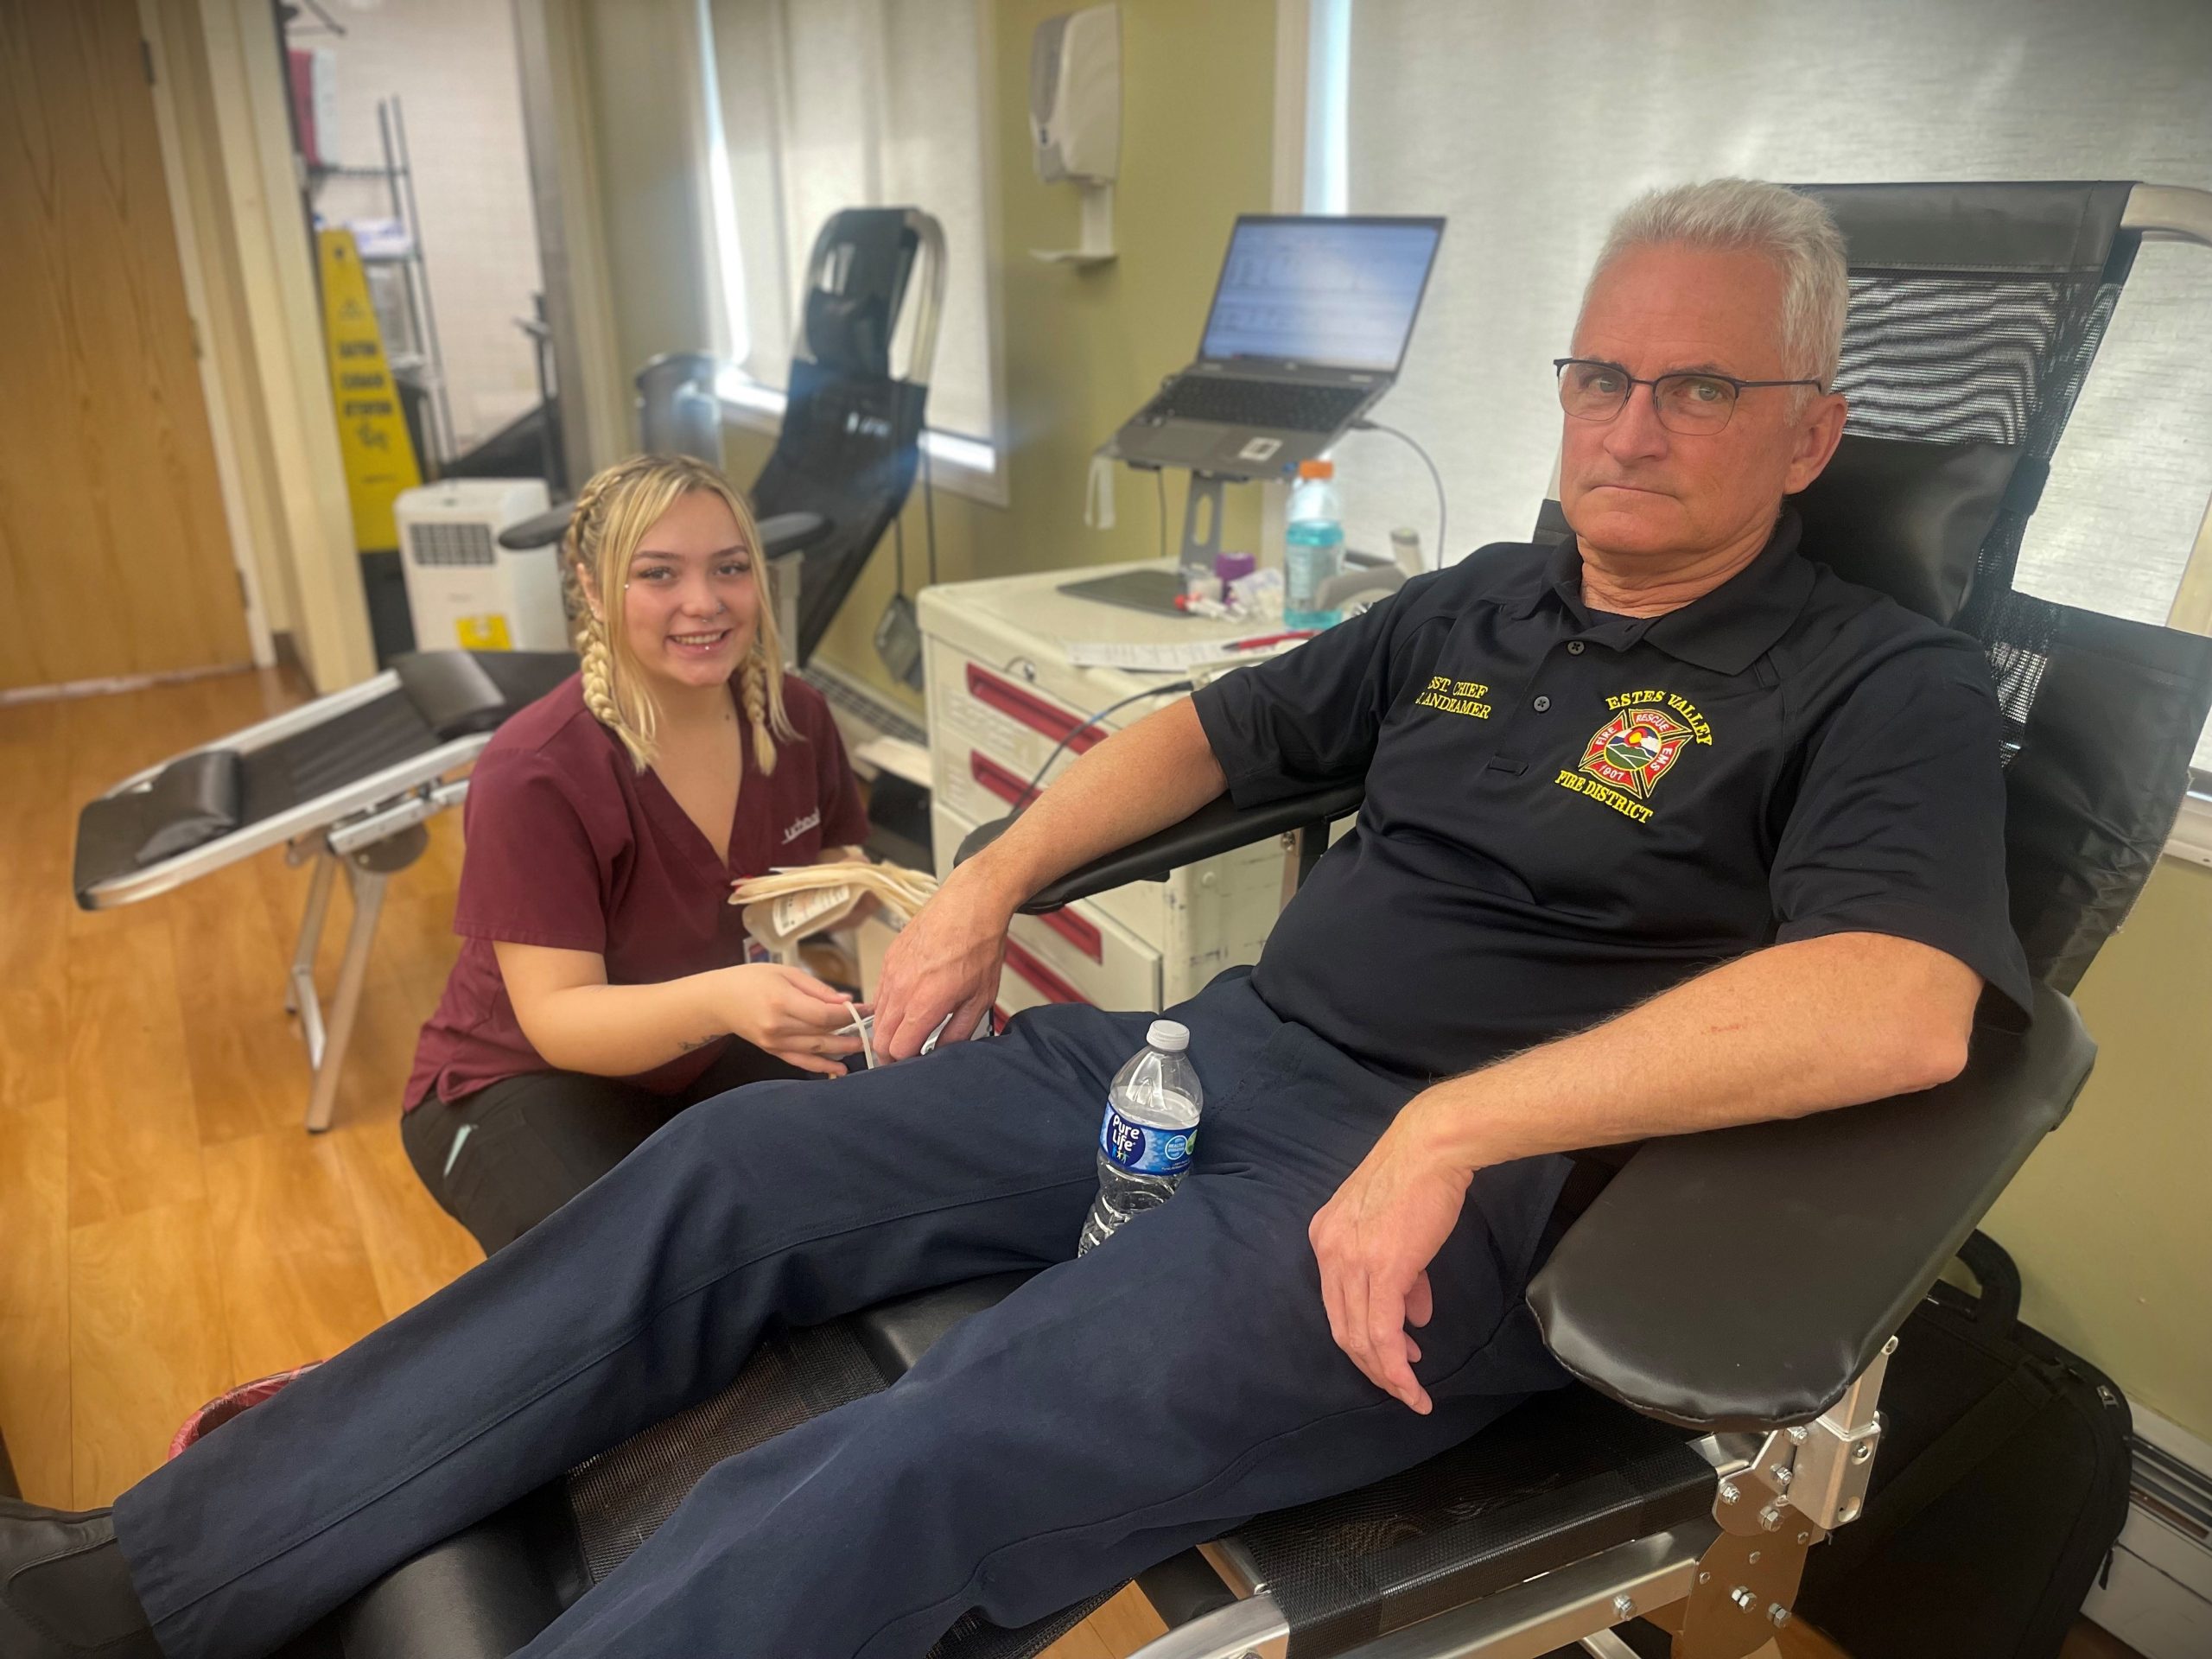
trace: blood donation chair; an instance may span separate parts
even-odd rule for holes
[[[763,558],[778,569],[779,597],[791,607],[786,645],[797,666],[806,663],[874,550],[905,505],[918,469],[928,389],[943,308],[944,243],[938,220],[916,207],[843,209],[826,220],[810,252],[800,301],[801,323],[791,353],[785,406],[775,449],[747,493],[760,522]],[[565,503],[502,531],[501,544],[518,550],[551,544],[564,534],[573,503]]]
[[[504,720],[575,671],[570,653],[453,651],[404,655],[377,676],[132,774],[80,810],[72,880],[79,906],[93,912],[150,899],[275,846],[287,845],[289,861],[315,865],[285,994],[286,1012],[298,1014],[312,1071],[306,1127],[318,1132],[329,1127],[387,881],[418,859],[429,842],[424,823],[465,797],[467,779],[451,775],[474,760]],[[325,1010],[315,982],[315,959],[332,890],[341,870],[353,895],[353,917],[331,1005]]]
[[[1978,1028],[1963,1075],[1935,1090],[1814,1116],[1651,1141],[1637,1153],[1560,1240],[1527,1296],[1553,1352],[1575,1382],[1529,1400],[1454,1450],[1365,1490],[1257,1519],[1139,1578],[1171,1630],[1141,1659],[1528,1658],[1573,1647],[1601,1657],[1667,1651],[1643,1614],[1666,1608],[1683,1659],[1732,1659],[1764,1649],[1788,1619],[1807,1552],[1858,1516],[1881,1469],[1879,1395],[1894,1333],[2041,1137],[2063,1119],[2089,1072],[2094,1050],[2067,995],[2131,906],[2170,832],[2212,696],[2212,639],[2056,605],[2012,587],[2022,535],[2140,239],[2212,241],[2212,194],[2120,184],[1821,187],[1850,244],[1854,302],[1840,384],[1853,399],[1848,435],[1828,473],[1799,499],[1808,554],[1983,640],[2003,703],[2012,912],[2037,982],[2026,1029]],[[400,1567],[291,1647],[289,1659],[494,1659],[519,1647],[648,1536],[714,1462],[895,1380],[942,1332],[1027,1277],[1020,1272],[928,1293],[811,1328],[773,1331],[734,1383]],[[1223,801],[1054,885],[1029,906],[1038,911],[1271,836],[1305,867],[1362,793],[1355,779],[1250,812]],[[1014,1631],[965,1617],[934,1649],[941,1659],[1037,1654],[1104,1597]]]

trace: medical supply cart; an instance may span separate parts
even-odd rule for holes
[[[1192,677],[1188,671],[1159,671],[1076,665],[1068,648],[1078,645],[1165,645],[1239,639],[1254,632],[1251,625],[1145,613],[1059,594],[1060,583],[1122,569],[1173,569],[1173,563],[1026,575],[929,588],[919,595],[930,735],[934,854],[941,878],[966,834],[1027,800],[1026,787],[1063,737],[1071,739],[1046,780],[1106,735],[1174,701],[1172,696],[1143,698],[1086,726],[1085,716],[1141,692]],[[1014,918],[998,1006],[1007,1014],[1049,1001],[1081,1001],[1115,1009],[1164,1008],[1190,996],[1224,968],[1255,961],[1284,900],[1285,849],[1273,841],[1179,869],[1164,882],[1134,882],[1044,916]]]

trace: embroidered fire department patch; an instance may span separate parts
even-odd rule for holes
[[[1588,743],[1580,764],[1580,771],[1642,798],[1649,798],[1657,780],[1674,765],[1683,746],[1694,737],[1693,728],[1662,709],[1647,706],[1624,709],[1599,728]]]

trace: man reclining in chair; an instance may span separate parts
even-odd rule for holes
[[[906,1058],[950,1012],[957,1035],[988,1007],[1013,910],[1052,878],[1180,819],[1226,789],[1239,804],[1363,778],[1361,817],[1284,912],[1256,969],[1229,971],[1179,1010],[1207,1100],[1194,1168],[1175,1197],[1076,1261],[1105,1091],[1150,1018],[1064,1005],[1021,1015],[1004,1035],[826,1084],[762,1083],[690,1109],[524,1239],[125,1492],[111,1514],[73,1519],[17,1505],[0,1528],[0,1649],[9,1656],[260,1654],[421,1550],[729,1382],[771,1323],[810,1324],[919,1288],[1021,1266],[1050,1268],[950,1335],[898,1383],[720,1464],[651,1541],[526,1648],[530,1656],[919,1656],[968,1608],[1014,1626],[1076,1601],[1252,1515],[1367,1484],[1442,1450],[1560,1377],[1521,1297],[1559,1221],[1574,1150],[1835,1108],[1934,1085],[1960,1071],[1984,982],[2024,1003],[2026,972],[2005,914],[1998,713],[1976,646],[1803,560],[1784,498],[1816,477],[1838,442],[1845,405],[1832,391],[1848,292],[1839,236],[1821,207],[1770,186],[1726,181],[1645,199],[1614,227],[1560,372],[1567,544],[1490,546],[1279,659],[1237,672],[1096,747],[943,892],[898,941],[879,998],[878,1046]]]

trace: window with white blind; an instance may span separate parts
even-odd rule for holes
[[[1797,182],[2101,177],[2212,188],[2212,8],[2197,0],[1862,0],[1850,6],[1749,5],[1726,0],[1642,6],[1598,0],[1314,0],[1305,195],[1308,211],[1446,214],[1450,221],[1402,380],[1376,412],[1432,450],[1449,486],[1453,558],[1485,541],[1525,537],[1546,490],[1560,435],[1550,360],[1567,348],[1583,282],[1612,213],[1645,188],[1727,174]],[[2145,243],[2061,448],[2020,560],[2019,586],[2061,602],[2155,623],[2165,620],[2212,490],[2212,254],[2199,246]],[[1434,528],[1429,483],[1418,461],[1381,435],[1354,434],[1338,448],[1338,469],[1354,543],[1380,548],[1395,524]],[[2196,762],[2212,771],[2212,736]]]
[[[944,229],[947,254],[944,308],[930,385],[925,444],[943,481],[1002,500],[999,406],[988,278],[985,120],[977,0],[701,0],[709,43],[708,170],[722,282],[727,353],[739,366],[722,391],[738,408],[779,415],[797,328],[799,288],[817,233],[829,216],[848,207],[911,205],[935,215]]]

